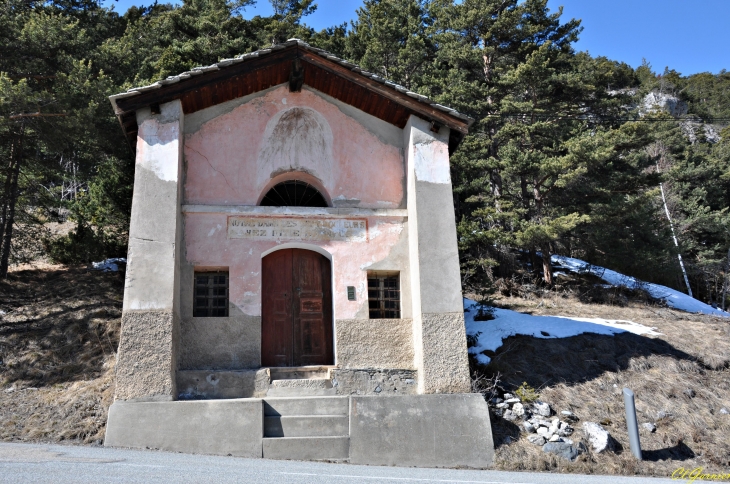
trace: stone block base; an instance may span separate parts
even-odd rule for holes
[[[471,383],[463,312],[422,314],[423,335],[423,378],[420,382],[422,394],[463,393],[471,391]]]
[[[260,398],[266,395],[269,385],[270,374],[267,368],[255,370],[229,371],[181,370],[176,373],[179,400],[231,399],[242,398]]]
[[[174,317],[172,311],[162,310],[136,310],[124,312],[122,316],[121,335],[116,370],[116,399],[121,400],[143,399],[148,400],[174,400],[176,395],[174,372],[175,363],[174,354]]]
[[[336,389],[338,395],[409,395],[417,393],[417,372],[413,370],[383,369],[339,369],[331,371],[332,383]]]
[[[131,402],[117,401],[110,407],[104,445],[111,447],[146,448],[200,454],[229,455],[252,458],[261,458],[263,442],[263,402],[259,399],[241,399],[237,400],[225,400],[178,402]]]

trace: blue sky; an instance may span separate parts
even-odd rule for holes
[[[577,50],[588,51],[595,56],[600,55],[625,62],[636,68],[645,57],[651,64],[655,71],[662,72],[666,65],[685,75],[708,71],[716,74],[723,69],[730,69],[730,0],[548,0],[551,11],[564,6],[564,18],[581,18],[584,29],[576,46]],[[362,0],[317,0],[318,7],[317,12],[305,18],[305,22],[317,30],[349,21],[356,16],[356,9],[362,5]],[[246,10],[243,17],[250,18],[256,15],[269,16],[272,12],[268,0],[258,0],[257,6]],[[153,3],[146,0],[121,0],[114,2],[107,0],[106,5],[114,3],[116,11],[123,12],[132,5]]]

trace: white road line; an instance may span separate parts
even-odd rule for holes
[[[288,475],[318,477],[334,477],[358,479],[394,480],[401,481],[435,482],[444,483],[458,483],[481,484],[505,484],[505,481],[490,481],[458,480],[445,480],[435,479],[413,478],[400,477],[378,476],[347,475],[327,474],[301,473],[282,472],[277,472],[277,474]],[[508,483],[511,484],[535,484],[533,483]]]

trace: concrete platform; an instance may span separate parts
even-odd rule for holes
[[[110,447],[147,448],[170,451],[258,458],[262,457],[263,423],[263,401],[258,399],[161,402],[131,402],[117,401],[110,407],[104,445]]]
[[[276,398],[162,402],[115,402],[110,409],[104,446],[113,447],[149,448],[180,452],[278,459],[323,460],[347,460],[355,464],[425,467],[454,467],[487,468],[493,464],[494,451],[487,403],[480,394],[439,394],[433,395]]]
[[[457,467],[486,468],[493,464],[494,450],[488,406],[481,394],[434,394],[391,397],[352,396],[350,416],[350,462],[356,464],[426,467]]]

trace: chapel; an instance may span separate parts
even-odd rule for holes
[[[116,366],[116,394],[109,415],[105,445],[264,458],[343,461],[379,465],[488,467],[494,456],[487,402],[471,392],[449,158],[469,129],[471,118],[294,38],[285,43],[200,68],[109,97],[135,158],[135,175],[120,346]]]

